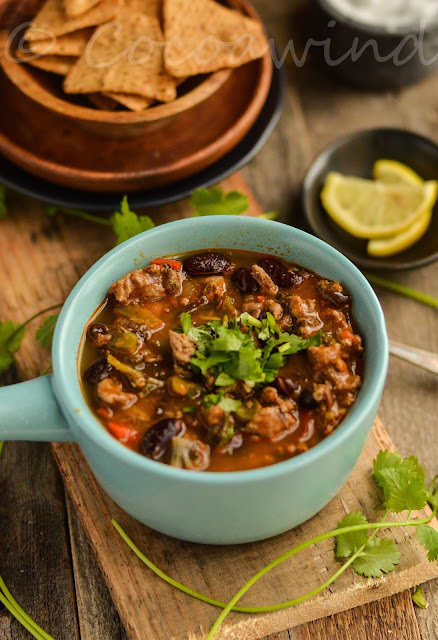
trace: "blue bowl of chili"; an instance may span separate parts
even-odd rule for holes
[[[135,518],[156,530],[178,538],[202,543],[221,544],[243,543],[271,537],[297,526],[315,514],[333,498],[348,478],[362,450],[376,415],[385,381],[388,361],[388,343],[383,313],[373,290],[358,269],[338,251],[311,235],[283,224],[249,217],[218,216],[211,218],[193,218],[169,223],[135,237],[114,249],[95,264],[84,276],[71,293],[61,313],[53,344],[53,375],[0,390],[0,439],[11,440],[74,441],[80,445],[98,481],[115,502]],[[309,450],[289,460],[258,469],[217,473],[192,471],[169,466],[138,454],[115,440],[93,414],[84,396],[78,369],[84,338],[84,330],[114,281],[157,258],[208,249],[261,251],[294,262],[327,278],[341,282],[352,296],[355,322],[366,344],[363,383],[357,398],[344,420],[334,432]]]

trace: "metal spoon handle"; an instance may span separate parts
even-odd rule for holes
[[[390,341],[389,346],[389,350],[392,355],[409,362],[417,366],[433,373],[438,374],[438,355],[427,351],[407,346],[397,342]]]

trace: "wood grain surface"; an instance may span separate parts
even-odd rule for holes
[[[47,445],[9,443],[0,466],[0,572],[17,599],[57,640],[126,640],[126,636],[84,530],[67,498]],[[266,146],[242,173],[264,210],[282,208],[284,221],[300,226],[299,190],[304,173],[313,156],[326,144],[349,131],[375,126],[404,126],[438,140],[438,101],[435,75],[417,85],[398,91],[378,93],[351,90],[332,80],[329,74],[315,66],[311,57],[303,68],[296,67],[289,56],[286,61],[289,83],[283,118]],[[24,320],[36,308],[62,301],[81,274],[112,245],[111,233],[86,223],[64,219],[49,220],[44,217],[42,205],[12,193],[10,200],[10,218],[0,223],[0,319]],[[438,636],[438,580],[433,580],[423,587],[430,606],[425,611],[414,608],[409,591],[271,635],[267,640],[436,640]],[[380,413],[397,449],[404,455],[416,453],[432,474],[437,473],[438,378],[392,358]],[[437,311],[379,290],[391,337],[424,349],[438,351]],[[312,0],[253,1],[282,50],[291,36],[299,52],[311,21]],[[48,361],[48,356],[35,345],[31,327],[18,358],[20,374],[36,375]],[[388,275],[393,279],[438,296],[438,264],[409,273]],[[0,608],[0,640],[28,640],[29,635]],[[150,212],[157,222],[164,216],[176,218],[183,214],[184,205],[179,204]],[[5,287],[13,278],[16,285],[13,291]],[[31,253],[37,244],[38,256]],[[63,261],[58,258],[62,246]]]

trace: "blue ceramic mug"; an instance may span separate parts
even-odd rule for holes
[[[241,543],[268,538],[295,527],[315,514],[333,498],[348,478],[361,452],[376,415],[387,372],[388,346],[384,317],[378,301],[368,282],[351,262],[327,244],[297,229],[278,223],[250,217],[217,216],[182,220],[163,225],[139,235],[117,247],[102,258],[83,276],[66,301],[57,325],[53,345],[53,375],[0,389],[0,440],[74,441],[79,444],[97,480],[114,501],[135,518],[160,532],[189,541],[217,544]],[[352,294],[355,319],[366,346],[364,381],[357,399],[339,428],[331,435],[308,451],[287,461],[255,470],[219,473],[188,471],[153,461],[125,447],[112,437],[94,416],[84,399],[78,373],[78,367],[85,327],[104,298],[111,284],[129,271],[143,266],[156,257],[208,248],[228,248],[270,253],[298,263],[328,278],[341,281]]]

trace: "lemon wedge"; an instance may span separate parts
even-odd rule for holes
[[[407,249],[417,242],[427,231],[431,221],[433,213],[432,209],[429,209],[416,220],[407,230],[388,238],[381,238],[370,240],[367,246],[367,251],[369,255],[376,257],[388,257],[399,253]]]
[[[356,237],[370,239],[390,237],[405,231],[435,205],[438,194],[438,182],[430,181],[417,185],[403,183],[393,184],[347,176],[336,172],[330,172],[327,177],[321,196],[322,203],[332,219],[345,230]]]
[[[388,184],[402,184],[416,186],[420,187],[424,185],[424,181],[414,170],[400,162],[391,160],[382,159],[375,162],[372,173],[375,180]]]

